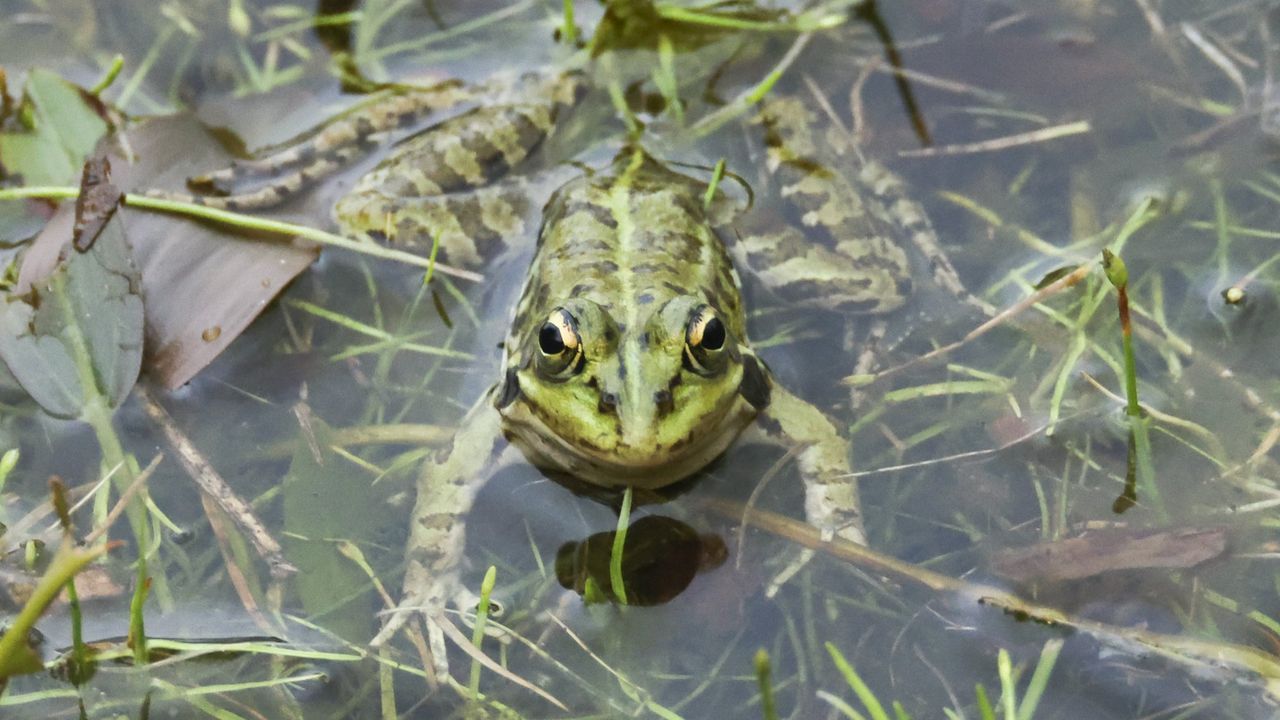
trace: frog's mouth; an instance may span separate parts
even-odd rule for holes
[[[718,419],[694,427],[687,435],[668,444],[662,444],[650,439],[638,444],[628,444],[621,435],[613,434],[614,441],[606,446],[581,439],[568,439],[555,432],[532,408],[515,404],[506,415],[509,440],[537,467],[567,473],[590,483],[607,487],[657,488],[682,480],[703,468],[724,452],[756,415],[755,408],[739,396]]]

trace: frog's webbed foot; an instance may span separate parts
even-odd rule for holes
[[[443,678],[449,673],[445,625],[454,623],[449,617],[473,618],[480,597],[462,585],[456,572],[447,573],[443,576],[430,573],[421,563],[410,560],[406,573],[402,597],[397,606],[386,613],[383,627],[370,643],[375,647],[386,645],[416,616],[420,616],[426,631],[428,647],[437,677]],[[497,616],[502,611],[491,602],[490,615]]]
[[[146,196],[182,201],[219,209],[241,211],[273,207],[370,152],[371,148],[385,141],[394,131],[410,126],[436,112],[457,106],[474,98],[475,91],[459,81],[446,81],[431,86],[400,89],[379,94],[278,149],[258,158],[234,161],[229,167],[188,178],[188,187],[199,195],[159,190],[146,191]],[[253,189],[242,189],[247,184]]]

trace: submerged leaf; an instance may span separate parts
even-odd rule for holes
[[[1160,530],[1127,528],[1092,532],[1083,536],[1042,543],[1030,547],[1003,549],[992,558],[993,569],[997,574],[1018,582],[1074,580],[1090,577],[1109,571],[1151,568],[1189,568],[1219,556],[1226,550],[1226,534],[1224,529],[1215,527]]]
[[[295,276],[307,268],[317,255],[316,248],[299,246],[277,237],[256,235],[187,218],[133,210],[126,206],[118,212],[128,220],[130,246],[141,274],[142,294],[147,298],[145,366],[150,377],[170,389],[184,384],[227,347]],[[187,116],[150,119],[130,130],[125,141],[134,152],[131,160],[112,154],[113,183],[123,188],[146,187],[180,187],[194,170],[221,167],[231,162],[212,133]],[[74,220],[69,203],[51,220],[25,256],[19,280],[21,289],[55,265]],[[318,197],[313,208],[318,207],[332,198]]]
[[[348,640],[364,642],[373,634],[372,594],[358,592],[361,587],[371,589],[371,581],[355,564],[340,552],[337,540],[347,540],[360,547],[373,539],[378,519],[382,516],[378,499],[367,483],[353,476],[351,462],[333,452],[332,429],[320,419],[312,417],[309,422],[313,437],[304,432],[296,444],[292,462],[283,486],[284,541],[286,557],[298,568],[296,586],[304,607],[311,616],[323,615],[326,628]]]
[[[72,182],[85,160],[108,129],[95,99],[49,70],[33,69],[27,77],[24,102],[29,110],[31,121],[29,131],[0,132],[0,163],[9,175],[19,175],[27,185],[57,185]]]
[[[128,395],[139,373],[142,358],[143,310],[139,290],[140,280],[126,240],[122,217],[111,211],[88,252],[67,254],[43,281],[33,284],[25,296],[11,296],[0,301],[0,357],[20,384],[47,413],[64,418],[79,417],[86,402],[99,394],[114,408]],[[94,192],[92,184],[81,189],[86,194]],[[106,180],[88,172],[86,179]]]

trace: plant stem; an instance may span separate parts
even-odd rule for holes
[[[125,204],[131,207],[206,219],[242,228],[284,235],[292,235],[320,244],[344,249],[373,257],[396,261],[464,279],[478,282],[484,280],[483,275],[441,264],[414,254],[384,247],[371,242],[363,242],[302,225],[252,216],[180,201],[150,197],[130,192],[125,197]],[[0,201],[30,198],[67,199],[78,197],[79,188],[68,186],[33,186],[0,190]]]
[[[1134,441],[1133,448],[1137,484],[1142,487],[1142,495],[1162,518],[1165,514],[1156,485],[1147,419],[1142,410],[1138,396],[1135,357],[1132,338],[1132,329],[1127,292],[1128,270],[1121,258],[1105,248],[1102,252],[1102,263],[1108,279],[1117,291],[1117,303],[1122,335],[1127,403],[1126,409]]]
[[[577,30],[575,22],[574,0],[563,0],[561,39],[565,44],[571,48],[576,46],[577,42]]]

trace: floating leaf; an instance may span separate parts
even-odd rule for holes
[[[100,395],[113,408],[126,397],[136,381],[142,358],[143,310],[139,294],[140,280],[126,241],[122,218],[112,210],[89,251],[68,253],[45,280],[34,284],[24,296],[11,296],[0,302],[0,357],[23,388],[50,414],[66,418],[78,417],[89,400]],[[86,179],[105,182],[107,178],[86,172]],[[92,185],[81,190],[92,194]]]

